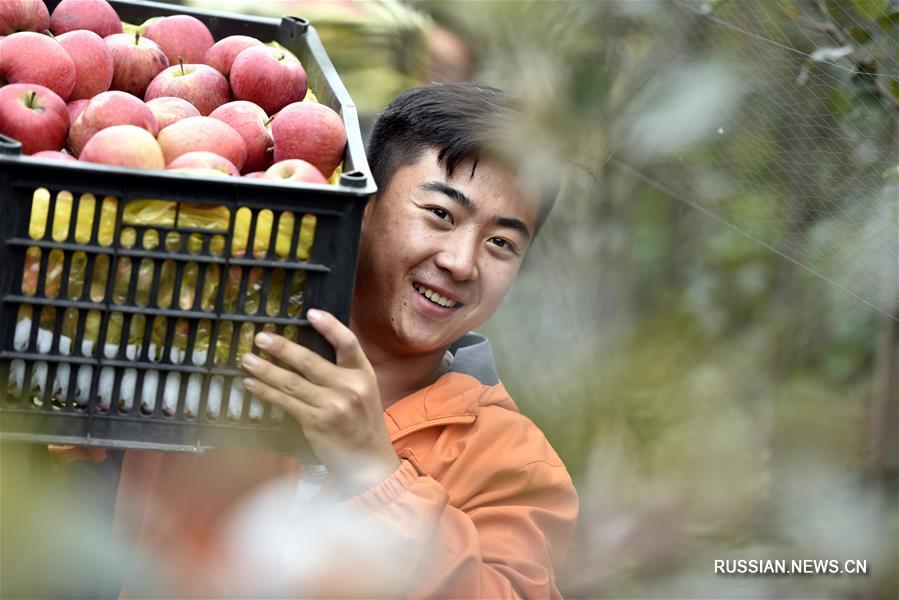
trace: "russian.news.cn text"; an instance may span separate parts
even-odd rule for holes
[[[807,559],[714,559],[714,574],[719,575],[868,575],[867,560]]]

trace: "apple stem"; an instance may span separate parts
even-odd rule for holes
[[[139,31],[135,31],[135,45],[139,45],[140,33]]]
[[[179,63],[182,77],[184,74],[185,76],[183,65],[183,57],[179,55],[178,60],[179,58]]]
[[[274,115],[270,117],[265,121],[264,126],[267,127],[273,120],[275,118]]]
[[[26,101],[27,105],[29,108],[33,108],[34,106],[36,96],[36,92],[35,91],[31,91],[28,96]]]
[[[55,39],[55,35],[50,31],[52,30],[46,29],[43,33],[48,36],[54,39]]]

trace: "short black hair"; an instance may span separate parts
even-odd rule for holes
[[[521,116],[520,106],[512,97],[499,89],[471,82],[435,84],[407,89],[397,96],[379,116],[373,127],[368,146],[368,160],[374,180],[380,190],[386,190],[393,175],[400,167],[414,163],[428,149],[435,148],[438,152],[437,160],[450,178],[462,160],[472,159],[476,168],[478,160],[487,156],[505,157],[499,146],[504,127],[515,127],[515,120]],[[541,194],[535,233],[539,230],[554,205],[558,191],[558,184],[551,186],[551,192]]]

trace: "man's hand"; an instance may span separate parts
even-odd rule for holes
[[[275,334],[259,333],[255,339],[255,344],[290,368],[285,369],[249,353],[242,356],[242,365],[252,377],[244,380],[245,387],[261,399],[281,408],[299,422],[313,450],[331,474],[337,477],[346,496],[355,495],[381,482],[399,466],[400,461],[389,440],[375,373],[353,332],[332,315],[324,311],[309,309],[307,316],[311,324],[336,350],[336,364],[331,363],[314,352]]]

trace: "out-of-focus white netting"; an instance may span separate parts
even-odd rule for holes
[[[665,4],[666,18],[655,23],[671,48],[668,65],[657,65],[655,92],[644,96],[632,138],[614,160],[635,176],[719,220],[888,315],[895,315],[899,290],[899,60],[896,24],[876,20],[887,15],[877,3],[870,3],[869,15],[846,3],[802,2],[703,2],[681,1]],[[703,66],[681,67],[692,62]]]

